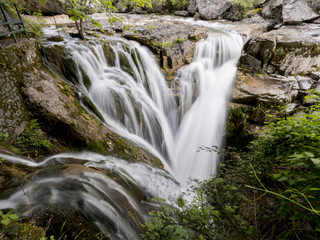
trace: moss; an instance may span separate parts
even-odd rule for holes
[[[173,42],[171,41],[157,41],[151,40],[150,43],[152,46],[163,48],[172,46],[173,44]]]
[[[180,44],[184,42],[186,40],[182,37],[178,37],[175,41],[176,43]]]
[[[41,131],[40,126],[37,120],[38,119],[34,119],[30,121],[28,125],[23,132],[13,144],[13,145],[16,149],[16,152],[20,154],[26,155],[30,155],[32,157],[38,157],[40,153],[41,154],[47,153],[52,147],[52,145],[43,132]]]
[[[60,88],[61,92],[68,96],[72,96],[73,94],[73,92],[68,84],[64,82],[61,82],[60,85],[61,87]]]
[[[81,114],[85,112],[85,109],[84,108],[77,99],[74,99],[74,103],[75,105],[79,110]]]
[[[95,139],[91,141],[88,145],[88,149],[95,152],[106,155],[110,155],[111,154],[107,151],[108,147],[108,144],[106,142],[97,140],[98,139]]]

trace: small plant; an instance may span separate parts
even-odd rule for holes
[[[36,118],[30,121],[30,122],[24,131],[18,138],[14,143],[13,146],[17,148],[20,153],[27,155],[27,154],[31,154],[31,156],[38,156],[38,153],[42,153],[47,151],[51,149],[52,145],[50,141],[46,138],[43,132],[41,131],[40,126]]]
[[[6,227],[7,226],[12,223],[17,221],[20,218],[15,214],[11,212],[13,211],[11,211],[6,214],[2,212],[4,211],[0,211],[1,223],[0,221],[1,225],[2,225]]]
[[[72,91],[70,87],[67,83],[63,82],[59,85],[61,85],[60,89],[62,93],[67,94],[65,95],[70,96],[72,95]]]
[[[184,38],[180,37],[179,37],[175,40],[177,41],[175,42],[180,44],[184,42],[186,40]]]
[[[4,133],[0,131],[0,142],[3,142],[7,139],[8,135],[7,133]]]

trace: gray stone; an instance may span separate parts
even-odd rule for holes
[[[127,12],[128,8],[123,4],[122,5],[121,1],[119,1],[116,6],[116,7],[118,11],[118,12],[123,13]]]
[[[248,54],[243,54],[240,58],[239,63],[239,67],[247,69],[258,72],[259,71],[261,70],[261,61],[260,61],[252,56]]]
[[[232,98],[234,102],[241,103],[248,103],[249,98],[253,103],[257,101],[276,103],[287,103],[292,102],[295,98],[297,92],[293,90],[297,80],[291,77],[290,78],[281,76],[267,76],[269,75],[254,76],[247,74],[239,73],[237,78],[235,87],[232,94]]]
[[[231,0],[222,0],[224,1],[218,0],[196,0],[197,8],[201,17],[202,18],[207,20],[216,19],[218,18],[232,6]]]
[[[189,0],[188,12],[192,15],[194,15],[196,13],[197,9],[197,5],[196,0]]]
[[[187,16],[189,15],[188,11],[175,11],[174,14],[178,16],[188,17]]]
[[[311,0],[283,0],[283,9],[282,14],[283,18],[283,22],[287,24],[296,24],[298,23],[311,21],[316,19],[320,17],[319,13],[318,13],[312,8],[313,6],[317,8],[318,8],[318,4],[319,4],[317,0],[309,1]]]
[[[278,22],[282,22],[282,0],[269,0],[271,1],[267,1],[263,6],[263,8],[261,12],[262,16],[267,19],[271,19],[276,21]]]
[[[310,90],[312,87],[314,83],[314,80],[313,79],[309,77],[297,76],[297,78],[296,76],[297,82],[299,86],[299,90],[306,91]]]

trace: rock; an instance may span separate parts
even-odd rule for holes
[[[42,14],[46,16],[49,16],[61,14],[67,14],[67,11],[63,4],[64,1],[55,0],[45,1],[30,0],[26,0],[25,3],[25,9],[27,9],[33,13],[41,11]]]
[[[309,73],[309,75],[308,76],[313,79],[316,80],[320,80],[320,71],[316,71],[318,72],[313,72]]]
[[[188,11],[175,11],[174,14],[178,16],[188,17],[187,16],[189,15]]]
[[[135,8],[130,12],[133,14],[145,14],[146,13],[141,7],[137,7]]]
[[[232,0],[223,0],[225,1],[217,0],[196,0],[197,8],[201,17],[202,18],[206,20],[216,19],[218,18],[232,6],[231,1]]]
[[[239,73],[237,78],[235,87],[232,93],[232,101],[238,103],[248,104],[255,105],[257,101],[283,104],[284,103],[288,103],[293,101],[297,95],[297,91],[294,91],[297,85],[297,81],[294,77],[287,78],[282,76],[272,77],[267,75],[265,76],[261,75],[257,76],[248,75],[250,74]]]
[[[58,35],[54,36],[52,36],[47,38],[47,40],[55,42],[60,42],[64,41],[64,38],[62,36]]]
[[[262,62],[262,69],[268,73],[274,73],[282,75],[305,75],[320,68],[320,50],[319,46],[320,42],[320,26],[313,24],[308,24],[303,26],[285,26],[275,30],[262,34],[258,37],[251,38],[243,48],[244,52],[249,55]],[[245,67],[245,64],[241,66]],[[255,69],[251,67],[250,69]]]
[[[267,1],[263,6],[263,10],[262,8],[261,14],[264,18],[269,19],[273,19],[271,20],[275,21],[279,23],[282,22],[282,0],[269,0],[271,1]]]
[[[128,11],[128,7],[123,4],[121,4],[123,3],[119,1],[116,5],[116,7],[119,13],[124,13]]]
[[[125,31],[123,36],[128,39],[137,41],[143,45],[147,46],[158,56],[160,65],[166,71],[167,77],[171,79],[180,67],[192,61],[193,54],[197,41],[207,36],[207,31],[206,27],[185,24],[178,21],[160,21],[150,22],[150,21],[144,24],[140,24],[139,28],[136,28],[136,32]]]
[[[240,57],[238,65],[239,67],[254,71],[255,72],[259,72],[261,69],[261,61],[260,61],[254,57],[248,54],[244,54]]]
[[[189,4],[188,9],[189,14],[192,16],[196,13],[197,9],[197,5],[196,0],[189,0]]]
[[[320,13],[315,11],[318,9],[319,4],[317,0],[283,0],[283,12],[282,10],[283,22],[286,24],[296,24],[304,22],[309,22],[318,18],[320,18]],[[316,9],[312,8],[315,7]]]

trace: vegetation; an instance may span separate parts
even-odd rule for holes
[[[232,0],[232,4],[237,7],[237,13],[240,19],[246,18],[248,14],[251,10],[253,14],[261,10],[261,8],[255,8],[262,2],[264,2],[261,0]]]
[[[42,131],[41,132],[40,126],[37,120],[33,118],[30,122],[24,131],[13,144],[13,145],[17,150],[19,153],[33,157],[38,157],[38,155],[44,152],[46,152],[52,148],[52,144],[51,143],[46,137]]]
[[[79,34],[79,39],[84,39],[83,22],[91,19],[92,24],[100,28],[101,31],[104,32],[101,24],[90,16],[95,10],[95,9],[99,9],[99,11],[106,11],[108,14],[112,11],[117,11],[113,4],[113,0],[67,0],[65,4],[69,14],[71,15],[71,20],[75,21],[76,26]],[[129,4],[129,3],[135,7],[138,6],[144,6],[151,7],[151,3],[150,0],[132,0],[130,1],[123,1],[122,4]],[[109,21],[112,25],[115,22],[122,20],[116,16],[111,17],[110,15]]]
[[[181,198],[179,202],[179,209],[172,209],[164,207],[158,212],[152,213],[152,216],[144,226],[146,233],[142,235],[143,239],[320,239],[320,189],[319,185],[320,177],[320,94],[314,91],[306,97],[305,101],[311,105],[306,112],[292,116],[277,118],[275,122],[267,124],[266,130],[262,136],[250,143],[248,153],[236,153],[231,150],[223,152],[225,161],[218,171],[218,177],[196,184],[192,191],[197,197],[193,202],[188,203]]]

